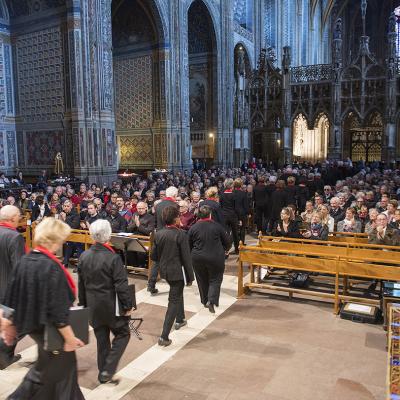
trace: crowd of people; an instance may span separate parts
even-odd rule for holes
[[[213,314],[218,306],[226,259],[231,254],[239,254],[239,242],[246,243],[246,234],[266,233],[274,236],[326,240],[330,232],[368,233],[370,243],[400,246],[400,211],[398,203],[400,196],[400,171],[376,165],[353,164],[349,161],[311,165],[291,165],[276,170],[265,168],[262,162],[251,161],[236,169],[196,170],[192,172],[156,173],[126,181],[114,181],[110,187],[81,183],[77,191],[69,184],[53,186],[46,184],[43,176],[30,188],[22,185],[17,192],[7,193],[0,203],[0,255],[4,261],[0,269],[0,304],[6,305],[0,311],[4,342],[1,346],[0,361],[4,367],[19,359],[14,353],[17,340],[29,334],[39,346],[38,360],[10,399],[35,398],[83,399],[77,382],[75,350],[85,344],[74,335],[68,321],[70,306],[77,300],[79,304],[90,309],[90,319],[98,345],[99,383],[112,381],[119,361],[129,341],[129,321],[133,304],[122,257],[109,244],[113,233],[129,232],[148,236],[155,233],[150,256],[153,264],[148,283],[148,292],[157,295],[156,281],[159,276],[169,284],[168,306],[158,344],[165,347],[171,344],[170,334],[173,325],[177,331],[186,325],[183,291],[196,279],[199,289],[201,303]],[[35,227],[34,248],[25,255],[24,243],[17,230],[21,213],[28,211]],[[48,323],[54,324],[64,339],[64,351],[56,355],[45,350],[44,329]],[[85,252],[82,244],[66,241],[72,229],[88,229],[95,244]],[[68,269],[72,256],[77,257],[78,288]],[[146,260],[142,254],[128,254],[129,262],[145,266]],[[4,190],[12,180],[0,175]],[[55,255],[63,246],[62,263]],[[60,373],[60,365],[68,366],[68,373]],[[20,174],[18,182],[24,182]],[[110,331],[114,337],[110,343]]]

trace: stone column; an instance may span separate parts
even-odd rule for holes
[[[333,85],[332,89],[333,95],[332,101],[333,119],[333,123],[331,124],[330,131],[328,149],[328,158],[333,159],[338,159],[342,158],[342,139],[343,135],[341,121],[341,82],[340,78],[342,69],[342,20],[339,18],[335,23],[333,37],[332,58],[333,80]]]
[[[386,149],[386,156],[385,158],[387,162],[394,162],[396,158],[396,109],[397,105],[396,86],[396,68],[397,64],[396,51],[396,39],[397,35],[396,30],[396,17],[393,12],[389,20],[388,43],[387,73],[386,92],[386,123],[385,127]]]
[[[280,142],[277,143],[280,145],[281,153],[283,148],[283,154],[280,154],[279,161],[285,163],[291,163],[292,159],[292,143],[290,121],[291,123],[291,99],[290,76],[291,50],[289,46],[285,46],[283,49],[282,66],[282,90],[283,94],[282,111],[283,118],[282,131],[283,134]]]

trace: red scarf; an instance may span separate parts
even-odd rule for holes
[[[18,231],[17,230],[15,227],[8,223],[4,222],[0,222],[0,227],[5,227],[3,228],[9,229],[14,231]]]
[[[104,247],[110,251],[115,254],[115,251],[109,244],[105,243],[97,243],[96,241],[96,244],[98,244]]]
[[[213,202],[218,202],[218,199],[214,198],[206,198],[206,200],[215,201]]]
[[[171,201],[176,203],[176,199],[169,197],[164,197],[162,201]]]
[[[211,222],[212,220],[212,218],[201,218],[200,220],[199,218],[197,222]]]
[[[166,228],[181,229],[176,225],[165,225]]]
[[[223,192],[225,193],[232,193],[232,189],[228,189]]]
[[[61,269],[62,269],[67,280],[69,286],[75,297],[76,297],[77,293],[77,290],[76,285],[70,273],[58,259],[58,258],[47,249],[41,246],[36,246],[34,250],[39,252],[45,255],[59,265]]]

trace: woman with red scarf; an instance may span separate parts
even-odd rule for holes
[[[35,248],[28,254],[22,257],[7,291],[4,304],[14,310],[13,321],[2,319],[1,326],[6,343],[10,345],[17,336],[30,335],[38,346],[38,358],[14,393],[9,396],[8,400],[28,399],[33,400],[80,400],[84,399],[77,380],[77,368],[75,350],[84,344],[76,337],[69,323],[69,311],[76,297],[77,290],[73,279],[55,255],[70,234],[71,230],[69,226],[59,220],[47,218],[35,229]],[[56,353],[44,350],[44,332],[46,324],[55,324],[64,340],[64,350]]]

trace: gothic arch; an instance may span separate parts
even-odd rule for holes
[[[192,146],[192,158],[201,158],[208,162],[212,163],[216,156],[216,142],[218,126],[219,83],[218,68],[218,53],[217,36],[212,16],[206,3],[201,0],[196,0],[191,2],[187,12],[188,42],[189,86],[189,115],[190,135]]]
[[[327,158],[329,131],[329,120],[326,114],[322,113],[318,116],[312,129],[310,129],[307,119],[303,113],[299,113],[294,119],[292,124],[293,152],[293,158],[299,160],[314,162],[324,160]]]
[[[251,71],[255,66],[255,61],[252,53],[247,46],[243,41],[237,41],[234,45],[234,49],[233,53],[235,53],[235,52],[238,47],[238,46],[242,46],[244,50],[249,61]]]
[[[159,0],[112,0],[112,15],[115,110],[116,129],[119,146],[121,166],[127,168],[134,166],[141,166],[145,168],[164,165],[167,161],[165,152],[163,152],[164,134],[161,127],[165,125],[168,118],[167,112],[168,108],[166,86],[168,75],[165,51],[168,52],[167,26],[164,22]]]

